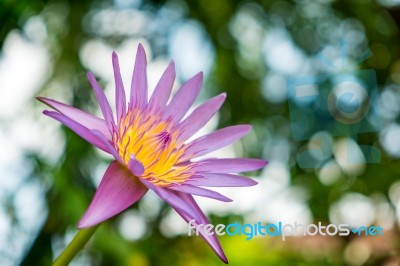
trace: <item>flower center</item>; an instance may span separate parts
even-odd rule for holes
[[[188,166],[177,165],[185,151],[185,144],[177,144],[177,138],[180,133],[172,128],[172,124],[165,120],[161,119],[161,115],[151,114],[136,109],[129,112],[126,116],[121,119],[119,126],[119,131],[114,133],[113,138],[113,142],[125,164],[128,165],[131,155],[137,160],[144,165],[144,173],[139,177],[147,179],[153,183],[160,186],[167,186],[173,183],[183,183],[190,175]]]
[[[158,141],[162,143],[162,145],[168,145],[171,141],[171,135],[166,131],[161,132],[158,136]]]

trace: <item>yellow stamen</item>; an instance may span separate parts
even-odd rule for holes
[[[131,111],[121,120],[118,131],[113,135],[113,141],[123,161],[128,165],[131,156],[143,164],[145,170],[141,177],[145,178],[159,186],[167,186],[173,183],[183,183],[190,175],[188,166],[176,166],[179,160],[185,152],[185,145],[176,143],[179,132],[176,131],[172,132],[171,124],[167,121],[161,119],[161,115],[149,114],[136,109]]]

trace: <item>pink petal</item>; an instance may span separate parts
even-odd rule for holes
[[[264,167],[267,163],[266,161],[258,159],[246,158],[233,158],[229,159],[208,159],[201,161],[197,162],[191,169],[195,172],[203,172],[224,173],[231,173],[244,172],[256,170]]]
[[[142,197],[147,192],[147,188],[123,166],[114,160],[110,165],[106,171],[90,205],[86,212],[78,223],[78,228],[83,228],[90,227],[102,222],[123,211],[132,205]]]
[[[156,186],[150,182],[145,179],[140,179],[147,187],[151,189],[165,201],[172,206],[183,219],[187,222],[194,220],[196,224],[210,224],[207,218],[201,210],[191,195],[184,193],[170,190],[166,188]],[[224,263],[228,263],[227,259],[217,238],[215,234],[210,236],[199,230],[201,237],[206,241],[216,254]]]
[[[165,201],[171,205],[174,204],[174,207],[182,212],[184,212],[188,214],[189,215],[195,215],[193,214],[191,209],[187,209],[187,204],[181,201],[181,198],[177,196],[175,192],[170,190],[166,188],[160,187],[155,185],[151,182],[145,179],[141,178],[139,180],[147,187],[152,190],[160,197]],[[196,219],[200,219],[200,217],[196,215]]]
[[[203,188],[198,187],[188,184],[184,183],[186,184],[173,185],[168,187],[168,189],[169,189],[181,192],[195,195],[214,199],[226,202],[230,202],[233,200],[217,192]]]
[[[204,126],[214,115],[220,108],[226,98],[226,93],[223,93],[209,100],[197,108],[180,124],[177,126],[183,129],[183,133],[179,137],[180,141],[183,142],[189,138],[196,132]]]
[[[192,213],[194,213],[197,215],[189,215],[185,212],[181,212],[179,209],[174,207],[174,203],[170,205],[177,211],[177,212],[186,222],[190,222],[191,220],[195,220],[194,226],[201,224],[205,225],[210,223],[207,218],[201,210],[196,202],[191,195],[180,192],[175,192],[182,202],[184,202],[187,206],[187,208],[192,210]],[[228,264],[228,261],[218,240],[216,234],[209,235],[205,234],[203,230],[199,230],[200,235],[209,245],[216,254],[224,263]],[[200,216],[199,220],[194,217]]]
[[[242,187],[253,186],[258,183],[254,180],[247,177],[229,174],[204,173],[202,173],[201,176],[195,176],[186,181],[185,184],[188,184],[196,186],[215,187]]]
[[[54,109],[60,113],[82,125],[90,130],[94,129],[100,131],[107,139],[111,140],[111,134],[104,120],[93,115],[85,112],[76,108],[54,100],[42,97],[37,97],[38,100],[49,106]]]
[[[128,165],[128,167],[132,174],[138,177],[142,175],[144,172],[144,167],[142,163],[135,159],[135,157],[131,155]]]
[[[174,61],[171,61],[171,62],[168,66],[157,84],[151,97],[149,102],[149,106],[151,106],[152,110],[163,110],[165,107],[169,98],[174,83],[175,77],[175,66]]]
[[[182,85],[182,86],[179,90],[174,96],[171,101],[166,108],[164,115],[164,118],[172,117],[172,120],[176,122],[180,121],[181,119],[186,113],[192,105],[197,97],[200,90],[202,84],[203,74],[199,73]]]
[[[111,108],[107,99],[104,93],[93,74],[89,72],[88,71],[87,76],[91,85],[95,92],[99,105],[101,109],[106,122],[109,129],[114,129],[115,125]]]
[[[248,133],[251,129],[251,125],[236,125],[238,126],[233,126],[220,129],[214,132],[207,135],[201,137],[188,144],[186,149],[185,154],[181,161],[185,161],[189,159],[197,157],[208,153],[223,147],[232,143],[239,139]]]
[[[144,108],[147,103],[147,82],[146,65],[147,67],[146,55],[143,47],[140,43],[138,46],[135,63],[132,80],[131,87],[130,105],[130,109],[135,108]]]
[[[81,137],[93,145],[99,148],[108,153],[110,153],[107,146],[96,136],[87,128],[73,120],[69,118],[64,115],[57,112],[49,111],[45,110],[43,113],[48,116],[53,118],[60,122],[69,128]]]
[[[116,101],[117,121],[119,122],[122,116],[125,115],[126,111],[126,99],[124,87],[120,71],[119,64],[118,55],[114,52],[113,51],[112,57],[112,61],[113,65],[115,82],[116,90]]]

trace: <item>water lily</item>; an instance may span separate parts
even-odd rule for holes
[[[78,109],[51,99],[40,97],[38,99],[56,111],[45,110],[44,114],[59,121],[91,144],[113,156],[115,160],[111,163],[105,173],[90,205],[78,224],[79,229],[92,227],[124,211],[144,196],[149,189],[153,190],[157,195],[173,207],[185,221],[195,220],[196,224],[209,224],[208,220],[194,199],[193,195],[205,197],[227,202],[232,200],[206,187],[240,187],[256,185],[255,180],[234,173],[258,170],[267,164],[264,160],[245,158],[237,158],[223,159],[215,158],[192,160],[232,143],[247,134],[252,127],[248,125],[239,125],[223,128],[189,142],[189,138],[206,124],[220,108],[227,95],[223,93],[205,102],[185,117],[185,115],[196,99],[202,84],[203,74],[199,73],[182,85],[169,102],[168,101],[175,78],[175,69],[173,60],[167,67],[149,100],[146,69],[146,56],[143,47],[138,45],[128,105],[126,101],[125,91],[120,72],[117,53],[112,53],[116,92],[116,111],[114,115],[106,96],[90,71],[87,75],[95,93],[104,118],[100,118]],[[227,259],[216,236],[199,232],[222,261],[227,263]]]

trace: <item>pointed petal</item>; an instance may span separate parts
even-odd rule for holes
[[[176,76],[175,73],[175,66],[174,61],[171,61],[171,62],[166,69],[156,86],[152,95],[150,99],[149,104],[152,108],[152,110],[163,110],[165,107],[168,101],[174,82]]]
[[[109,103],[104,93],[93,74],[89,72],[88,71],[87,76],[91,85],[94,90],[100,107],[108,127],[111,130],[115,128],[115,125],[111,108]]]
[[[93,115],[85,112],[76,108],[54,100],[43,97],[37,97],[38,100],[49,106],[54,109],[60,113],[82,125],[87,128],[91,130],[95,129],[99,131],[104,134],[106,138],[110,140],[112,138],[109,130],[104,120]]]
[[[164,116],[165,118],[172,117],[173,122],[179,122],[186,113],[192,105],[197,97],[200,90],[202,84],[203,74],[199,73],[185,83],[174,96],[171,101],[166,108]]]
[[[242,176],[229,174],[202,173],[201,176],[195,176],[184,183],[196,186],[215,187],[242,187],[253,186],[257,184],[257,182],[250,178]]]
[[[144,167],[142,163],[135,159],[135,157],[131,155],[128,165],[128,167],[132,174],[138,177],[142,175],[144,172]]]
[[[188,144],[185,152],[185,156],[181,159],[183,161],[203,155],[223,147],[232,143],[239,139],[248,133],[251,129],[251,125],[236,125],[238,126],[233,126],[220,129],[214,132],[201,137]]]
[[[182,128],[183,132],[179,137],[180,141],[183,142],[189,138],[196,132],[204,126],[214,115],[220,108],[226,98],[226,93],[223,93],[209,100],[194,110],[183,122],[178,125],[179,128]]]
[[[90,227],[102,222],[123,211],[132,205],[142,197],[147,192],[147,188],[141,184],[138,179],[131,174],[126,168],[114,160],[110,165],[106,171],[100,184],[88,209],[79,222],[78,228],[83,228]]]
[[[108,153],[110,153],[107,146],[94,135],[93,134],[90,130],[82,125],[60,113],[46,110],[43,113],[48,116],[53,118],[60,122],[69,128],[81,137],[93,145],[99,148]]]
[[[186,203],[181,200],[181,198],[176,195],[176,192],[170,190],[162,187],[159,187],[155,185],[151,182],[145,179],[141,178],[139,180],[147,187],[152,190],[161,198],[169,204],[172,205],[172,203],[175,207],[175,208],[180,210],[180,211],[189,215],[195,216],[195,219],[199,219],[201,218],[194,213],[193,214],[191,209],[186,207],[188,207]]]
[[[112,57],[112,61],[113,65],[115,82],[116,90],[116,103],[117,121],[119,122],[122,116],[125,115],[126,111],[126,99],[124,87],[120,71],[118,56],[115,52],[113,52]]]
[[[263,160],[250,158],[232,158],[230,159],[208,159],[201,161],[197,162],[192,168],[193,171],[198,172],[204,172],[225,173],[229,173],[244,172],[256,170],[261,168],[265,166],[267,162]]]
[[[138,46],[135,63],[132,80],[131,87],[130,105],[130,109],[135,108],[144,108],[147,103],[147,82],[146,65],[147,67],[146,55],[142,44],[139,44]]]
[[[149,181],[145,179],[140,179],[141,182],[145,184],[148,188],[152,189],[156,194],[173,207],[182,218],[187,222],[194,220],[196,224],[210,224],[207,218],[196,203],[191,195],[181,192],[173,191],[166,188],[156,186]],[[216,254],[223,262],[228,263],[227,259],[217,238],[215,234],[211,235],[206,234],[205,235],[203,231],[199,230],[202,238],[206,241]]]
[[[173,185],[168,187],[168,189],[169,189],[185,193],[214,199],[226,202],[230,202],[233,200],[217,192],[207,189],[198,187],[188,184],[180,184],[178,185]]]
[[[196,220],[194,226],[201,224],[205,225],[210,223],[196,202],[191,195],[180,192],[175,192],[186,205],[187,203],[187,208],[192,210],[195,215],[189,215],[183,212],[176,208],[173,204],[171,205],[186,222],[188,222],[192,220]],[[209,245],[216,254],[224,263],[228,264],[228,261],[218,240],[216,234],[211,235],[207,234],[202,230],[198,230],[201,236]],[[195,216],[200,217],[200,219],[196,219]]]

